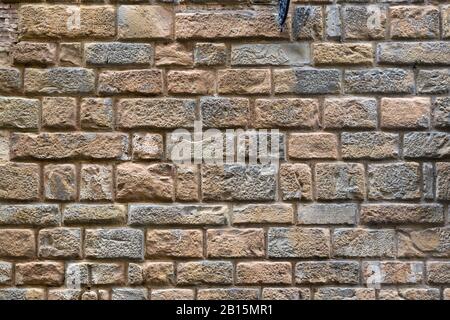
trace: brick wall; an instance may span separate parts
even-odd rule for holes
[[[276,24],[276,1],[182,1],[174,5],[171,1],[112,1],[74,5],[58,0],[20,2],[20,40],[9,52],[9,64],[0,68],[0,299],[450,299],[450,229],[449,225],[450,159],[450,5],[448,1],[374,1],[292,1],[289,20],[282,33]],[[273,164],[177,165],[169,157],[173,128],[191,129],[196,118],[211,128],[278,129],[285,153],[274,171]],[[7,48],[14,38],[16,15],[3,3],[0,7],[0,48]]]

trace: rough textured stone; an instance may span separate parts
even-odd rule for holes
[[[174,229],[172,230],[148,230],[146,238],[146,255],[149,257],[160,257],[164,258],[173,257],[200,258],[203,256],[203,235],[201,230],[194,230]]]
[[[82,291],[78,289],[49,289],[48,294],[48,300],[61,300],[65,301],[72,300],[80,300],[80,299],[82,295]]]
[[[103,94],[122,94],[126,93],[137,94],[160,94],[162,91],[162,74],[160,70],[152,69],[148,69],[144,70],[136,70],[114,71],[108,71],[102,72],[99,76],[99,92]]]
[[[333,235],[333,255],[337,257],[395,257],[395,231],[388,229],[381,230],[359,229],[351,229],[335,229]]]
[[[182,44],[178,43],[171,43],[163,45],[157,45],[155,53],[155,62],[156,66],[193,66],[193,56],[192,51],[186,46]]]
[[[362,275],[365,282],[378,285],[381,284],[412,284],[421,283],[423,279],[424,267],[422,262],[414,262],[380,261],[372,261],[368,262],[363,262],[362,267]]]
[[[303,65],[309,63],[310,57],[309,47],[307,44],[299,43],[293,43],[285,44],[282,43],[278,44],[246,44],[232,45],[231,50],[231,64],[234,65]]]
[[[233,266],[231,262],[219,261],[207,261],[179,263],[177,269],[177,285],[207,285],[220,284],[225,285],[233,283]]]
[[[76,121],[77,103],[75,98],[61,97],[44,97],[42,101],[42,125],[47,128],[54,129],[75,129],[76,125]]]
[[[194,300],[194,295],[195,297],[194,291],[190,289],[153,289],[151,292],[151,300]]]
[[[44,300],[45,296],[45,292],[44,289],[34,288],[3,288],[5,289],[0,289],[0,300]]]
[[[434,6],[397,6],[391,7],[390,12],[391,22],[390,20],[391,29],[390,33],[392,38],[414,38],[412,39],[421,38],[435,38],[439,36],[439,8]]]
[[[382,39],[385,37],[386,29],[387,12],[386,8],[380,5],[373,4],[373,5],[362,6],[350,5],[343,6],[342,11],[342,18],[345,22],[343,25],[343,35],[345,39],[353,39],[357,40],[364,39]]]
[[[435,127],[440,128],[450,128],[450,97],[439,97],[434,101],[433,108],[433,121],[432,121]]]
[[[268,235],[268,255],[272,258],[302,258],[325,257],[329,257],[330,247],[330,235],[328,229],[316,228],[284,228],[270,228]]]
[[[384,289],[380,290],[378,299],[381,300],[440,300],[440,294],[439,289],[431,288],[404,288],[399,290],[391,289]]]
[[[116,204],[71,204],[65,206],[64,211],[64,224],[118,224],[126,222],[126,210],[125,206]]]
[[[448,158],[450,154],[450,134],[443,132],[411,132],[404,135],[403,143],[404,147],[404,156],[407,158],[436,158],[434,159]]]
[[[289,135],[288,144],[288,153],[289,157],[296,159],[337,159],[337,138],[334,134],[328,133],[294,133]]]
[[[202,97],[200,100],[200,105],[203,125],[207,127],[219,128],[240,127],[244,127],[248,124],[248,120],[250,115],[250,107],[248,99],[240,98],[209,97],[208,97]]]
[[[263,288],[262,293],[262,300],[310,300],[311,292],[310,294],[310,289],[306,288]]]
[[[382,128],[391,129],[408,129],[406,128],[417,129],[426,128],[429,126],[430,118],[430,110],[431,106],[430,99],[426,98],[383,98],[381,101],[381,120],[380,120]]]
[[[116,195],[117,199],[130,201],[137,200],[144,200],[157,199],[167,201],[172,199],[174,193],[173,174],[173,165],[161,163],[148,165],[129,163],[125,163],[117,166],[116,171]]]
[[[60,55],[59,53],[60,62],[62,65],[73,66],[81,66],[82,64],[82,48],[80,43],[61,43],[60,46]]]
[[[442,261],[438,262],[437,261],[435,262],[428,262],[426,266],[427,270],[427,279],[428,283],[437,284],[449,284],[450,282],[450,262],[446,261]]]
[[[372,129],[376,127],[377,123],[377,104],[376,100],[372,98],[354,97],[347,98],[326,98],[324,104],[324,110],[323,123],[325,128],[336,129],[362,128],[367,129]]]
[[[7,128],[32,129],[38,129],[38,124],[40,104],[39,100],[35,99],[16,98],[4,97],[0,97],[0,127]]]
[[[450,38],[450,5],[445,5],[441,6],[441,11],[442,29],[442,36],[447,39]]]
[[[181,70],[174,70],[167,73],[168,91],[173,94],[210,94],[214,92],[215,81],[215,77],[214,73],[210,71],[198,70],[191,70],[187,71]]]
[[[417,199],[421,197],[420,184],[420,166],[418,163],[410,162],[411,163],[399,162],[401,163],[381,164],[369,164],[368,171],[369,192],[368,197],[373,200],[388,199]]]
[[[437,199],[442,200],[450,200],[450,163],[446,162],[440,162],[436,163],[436,193]]]
[[[166,39],[172,37],[173,21],[172,9],[160,6],[140,5],[123,5],[118,7],[117,15],[118,19],[118,35],[119,39]]]
[[[165,285],[169,285],[175,283],[175,274],[174,267],[173,263],[167,262],[147,262],[142,265],[134,264],[129,264],[128,275],[128,279],[129,283],[134,285],[141,284],[145,283],[145,284],[158,286]]]
[[[15,269],[15,281],[17,285],[40,285],[55,286],[62,285],[64,278],[64,264],[59,262],[36,262],[20,263],[16,264]]]
[[[2,67],[0,65],[0,93],[10,93],[19,90],[21,87],[21,78],[22,80],[21,74],[19,70],[14,68]]]
[[[444,222],[444,215],[443,206],[436,204],[362,204],[360,212],[360,219],[362,223],[367,224],[425,224],[431,223],[435,224]]]
[[[348,224],[350,225],[355,224],[357,213],[357,206],[354,204],[325,204],[316,203],[312,204],[306,204],[298,206],[298,223],[301,224]]]
[[[140,159],[144,160],[155,159],[161,159],[163,155],[163,139],[162,135],[158,134],[144,133],[137,133],[133,134],[132,143],[132,150],[133,148],[132,155],[133,159]]]
[[[232,258],[245,257],[263,257],[265,253],[264,244],[265,242],[263,229],[216,229],[211,229],[207,231],[207,253],[208,257],[215,257],[213,258],[222,257]]]
[[[347,199],[363,199],[365,191],[364,172],[364,168],[362,164],[352,163],[338,163],[334,164],[330,163],[320,163],[315,166],[316,195],[318,199],[326,200]]]
[[[253,204],[234,206],[233,209],[233,224],[258,224],[265,223],[269,224],[284,223],[292,223],[293,219],[293,209],[291,205],[285,204]]]
[[[387,43],[379,43],[377,49],[379,63],[399,65],[405,64],[405,65],[428,64],[450,64],[450,44],[447,42],[391,42]]]
[[[69,158],[86,159],[125,159],[127,156],[128,136],[121,133],[97,133],[71,132],[69,133],[42,133],[38,134],[16,133],[11,136],[11,159],[23,159],[30,158],[38,160],[48,160],[53,159],[60,160]]]
[[[80,113],[80,121],[82,129],[103,130],[108,130],[112,129],[113,125],[113,104],[112,99],[108,98],[85,98],[81,100]]]
[[[92,93],[95,89],[95,76],[92,70],[82,68],[64,67],[54,67],[56,68],[44,69],[25,69],[24,78],[24,87],[26,92],[38,94],[81,94]]]
[[[76,174],[74,165],[47,165],[44,169],[44,181],[45,195],[46,199],[66,201],[75,200],[76,194]]]
[[[399,157],[399,138],[397,134],[378,132],[359,132],[355,133],[345,132],[341,134],[342,153],[342,157],[346,159],[386,159]]]
[[[148,298],[148,294],[147,289],[141,288],[116,288],[112,290],[112,295],[111,299],[114,300],[147,300]]]
[[[227,48],[225,44],[217,43],[196,43],[194,50],[194,60],[196,65],[201,66],[209,66],[224,65],[227,60]]]
[[[293,15],[292,21],[293,35],[295,39],[307,40],[320,40],[323,36],[323,15],[322,8],[318,6],[296,6]]]
[[[202,185],[203,199],[211,201],[214,200],[228,201],[233,200],[254,200],[264,201],[273,200],[275,196],[276,181],[275,180],[275,168],[270,165],[256,165],[230,164],[222,165],[206,165],[202,167]]]
[[[199,289],[197,295],[197,300],[254,300],[258,299],[258,289],[242,288],[216,288],[214,289]]]
[[[39,252],[38,250],[39,257],[52,259],[75,258],[81,258],[81,229],[75,228],[54,228],[52,229],[43,229],[39,231],[38,239],[39,245]]]
[[[450,92],[450,69],[445,70],[436,69],[438,70],[419,70],[417,77],[417,89],[419,93],[426,94],[444,94]]]
[[[200,181],[198,168],[194,165],[178,165],[176,168],[176,199],[180,201],[197,201],[199,198],[199,185]]]
[[[35,254],[35,239],[34,234],[32,230],[3,229],[0,229],[0,257],[27,258],[33,257]]]
[[[313,60],[316,65],[350,65],[373,64],[373,52],[372,45],[369,43],[342,44],[332,43],[321,43],[313,45]]]
[[[376,298],[375,289],[369,288],[353,288],[331,287],[322,287],[317,289],[314,296],[314,300],[375,300]]]
[[[60,224],[61,220],[59,209],[57,205],[45,204],[31,204],[27,205],[0,205],[0,225],[19,225],[42,226],[56,226]]]
[[[20,64],[30,64],[51,65],[55,63],[56,57],[56,45],[52,43],[25,42],[18,42],[14,47],[11,53],[15,63]]]
[[[112,200],[113,193],[112,166],[106,165],[86,164],[82,164],[80,171],[80,200],[96,201],[105,200]]]
[[[450,246],[447,239],[450,235],[450,229],[447,227],[440,227],[436,228],[431,228],[418,230],[408,229],[402,229],[398,236],[398,255],[401,257],[423,257],[426,255],[438,257],[446,257],[450,256]]]
[[[376,69],[352,70],[345,71],[344,78],[345,93],[381,93],[385,94],[392,93],[410,93],[413,91],[414,83],[414,76],[411,71],[397,68],[383,69],[378,68]]]
[[[87,257],[98,258],[118,258],[139,259],[143,259],[143,244],[144,236],[141,230],[126,228],[119,228],[117,229],[87,229],[85,236],[85,253]]]
[[[318,124],[319,118],[319,104],[317,100],[313,99],[257,99],[255,102],[255,113],[253,121],[254,121],[254,126],[261,128],[285,127],[306,128],[313,128]]]
[[[262,69],[228,69],[226,70],[219,70],[218,75],[218,92],[222,94],[266,94],[270,93],[271,87],[270,70]]]
[[[0,162],[0,185],[0,199],[11,200],[37,200],[39,191],[39,167],[35,164],[22,163]]]
[[[185,99],[124,99],[119,100],[117,114],[117,123],[120,128],[169,128],[192,127],[195,119],[195,100]]]
[[[335,69],[323,69],[301,68],[296,68],[292,69],[282,69],[274,70],[273,74],[274,90],[276,94],[292,93],[299,94],[327,94],[338,93],[341,87],[340,82],[340,72]]]
[[[292,267],[290,263],[286,262],[242,262],[237,264],[236,269],[236,276],[238,284],[290,284],[292,281]]]
[[[13,265],[12,263],[0,261],[0,284],[4,285],[5,284],[10,284],[12,280]]]
[[[281,191],[281,196],[283,200],[312,200],[312,177],[311,170],[309,166],[305,164],[286,164],[284,163],[280,165],[279,179],[279,187]]]
[[[329,283],[344,284],[359,284],[359,263],[351,261],[348,262],[344,261],[328,261],[326,262],[300,262],[295,265],[295,280],[297,284],[325,284]]]
[[[149,65],[152,61],[153,50],[152,46],[148,44],[132,43],[108,42],[110,43],[91,43],[85,44],[85,59],[87,64],[96,66],[113,65]]]

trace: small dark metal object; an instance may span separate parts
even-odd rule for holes
[[[287,17],[289,9],[290,0],[279,0],[278,7],[278,14],[277,21],[281,31],[283,31],[285,22],[286,22]]]

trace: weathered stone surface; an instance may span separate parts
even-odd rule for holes
[[[155,62],[156,66],[193,66],[193,57],[192,50],[183,44],[177,42],[161,45],[156,46],[155,57]]]
[[[162,93],[162,75],[161,70],[153,69],[147,69],[143,70],[135,70],[113,71],[106,71],[99,74],[99,92],[103,94],[126,94],[124,93],[133,94],[158,94]]]
[[[144,133],[137,133],[133,134],[132,143],[132,150],[133,148],[132,155],[133,159],[161,159],[163,155],[163,139],[162,135],[158,134]]]
[[[309,288],[263,288],[261,300],[310,300],[311,293]]]
[[[194,295],[195,297],[194,291],[190,289],[153,289],[151,292],[151,300],[172,300],[170,301],[177,300],[194,300]]]
[[[86,6],[64,5],[50,5],[52,6],[28,4],[20,7],[20,25],[21,33],[24,38],[71,38],[90,37],[103,38],[115,36],[115,11],[113,6]]]
[[[412,132],[404,135],[403,146],[404,144],[404,156],[408,158],[433,158],[437,159],[444,158],[448,158],[450,155],[450,134],[443,132]]]
[[[9,159],[9,153],[10,145],[9,147],[10,139],[10,135],[8,131],[4,130],[0,130],[0,161],[8,161]]]
[[[292,265],[288,262],[239,262],[236,267],[236,276],[238,284],[290,284],[292,281]]]
[[[33,129],[37,129],[38,125],[40,102],[36,99],[15,98],[5,97],[0,97],[0,127],[7,128]]]
[[[357,213],[357,206],[354,204],[327,204],[316,203],[312,204],[304,204],[298,206],[298,223],[301,224],[348,224],[350,225],[355,224]]]
[[[260,128],[286,127],[305,128],[313,128],[318,124],[319,118],[319,104],[317,100],[313,99],[292,99],[257,99],[255,102],[255,107],[253,125]]]
[[[128,269],[128,281],[130,284],[137,285],[145,283],[145,284],[158,286],[165,285],[169,285],[175,283],[175,274],[174,267],[173,263],[169,262],[147,262],[141,265],[130,263]]]
[[[226,261],[210,261],[207,260],[199,262],[187,262],[178,264],[177,271],[177,285],[207,285],[218,284],[225,285],[233,283],[233,263]]]
[[[368,262],[363,262],[362,267],[362,275],[365,282],[368,283],[377,285],[384,284],[414,284],[421,283],[423,279],[424,267],[422,262],[411,262],[389,261],[370,261]]]
[[[13,48],[11,53],[15,63],[18,64],[32,64],[51,65],[55,63],[56,57],[56,45],[52,43],[26,42],[18,42]]]
[[[297,228],[299,227],[287,228],[282,227],[276,228],[269,228],[268,239],[268,255],[272,258],[302,258],[325,257],[329,257],[330,247],[330,234],[328,229],[316,228]]]
[[[440,162],[436,163],[436,193],[437,199],[442,200],[450,200],[450,163],[446,162]]]
[[[55,286],[62,285],[64,280],[64,264],[60,262],[43,262],[37,262],[17,263],[15,267],[15,283],[18,285],[40,285]]]
[[[364,168],[362,164],[352,163],[318,163],[315,168],[316,190],[316,194],[317,198],[322,200],[349,199],[362,199],[365,193]]]
[[[323,123],[325,128],[335,129],[339,129],[343,128],[347,129],[352,128],[359,128],[372,129],[376,127],[377,123],[377,104],[376,100],[372,98],[356,97],[350,97],[348,98],[326,98],[324,104],[324,110]]]
[[[172,37],[173,21],[173,14],[171,9],[162,6],[140,5],[122,5],[118,7],[117,15],[118,19],[118,35],[119,39],[166,39]]]
[[[128,201],[157,199],[167,201],[171,200],[174,194],[173,171],[173,165],[161,163],[148,165],[133,163],[125,163],[117,166],[116,171],[116,196],[118,200],[124,200]]]
[[[80,94],[93,93],[95,89],[95,76],[93,71],[89,69],[68,67],[54,67],[56,68],[42,69],[35,69],[33,68],[25,69],[24,78],[24,88],[26,93],[45,94]]]
[[[405,129],[409,128],[414,129],[420,129],[429,127],[431,102],[429,98],[382,98],[381,103],[381,118],[380,122],[382,128],[391,129]]]
[[[217,200],[227,201],[234,200],[248,200],[263,201],[274,200],[275,196],[276,183],[275,178],[275,168],[270,165],[255,165],[235,164],[225,164],[223,165],[206,165],[202,166],[202,185],[203,199],[208,201]]]
[[[353,288],[331,287],[322,287],[317,289],[314,296],[314,300],[375,300],[376,298],[375,289],[371,288]]]
[[[281,43],[279,44],[246,44],[232,45],[231,50],[231,64],[234,65],[303,65],[310,62],[310,57],[309,45],[302,43]]]
[[[53,228],[51,229],[43,229],[39,231],[38,239],[39,245],[39,252],[38,250],[39,257],[53,259],[76,258],[81,258],[81,229],[75,228]]]
[[[30,158],[38,160],[43,160],[56,159],[60,160],[69,158],[84,159],[125,159],[127,156],[128,136],[121,133],[44,133],[36,134],[16,133],[11,136],[11,159],[23,159]]]
[[[35,254],[35,239],[34,234],[32,230],[5,229],[0,229],[0,257],[27,258],[33,257]]]
[[[258,289],[242,288],[218,288],[216,289],[199,289],[197,295],[197,300],[258,300]]]
[[[45,293],[44,289],[34,288],[4,288],[0,289],[0,300],[44,300],[45,298]]]
[[[224,65],[227,60],[227,48],[225,44],[219,43],[196,43],[194,50],[194,57],[195,65],[202,66],[209,66]]]
[[[329,5],[325,7],[325,30],[327,38],[340,38],[342,35],[342,24],[340,16],[341,9],[341,5],[337,4],[332,4],[334,5]]]
[[[76,125],[77,102],[75,98],[63,97],[44,97],[42,101],[42,125],[47,128],[54,129],[75,129]]]
[[[379,300],[440,300],[440,293],[439,289],[431,288],[404,288],[402,289],[384,289],[380,290],[378,297]]]
[[[251,37],[268,38],[284,38],[289,36],[289,30],[280,33],[276,18],[276,12],[265,10],[196,10],[194,11],[183,11],[176,13],[175,20],[175,33],[177,38],[182,39],[211,39],[234,38],[247,38]]]
[[[435,224],[444,222],[444,214],[443,207],[438,204],[362,204],[360,211],[360,219],[362,223],[367,224],[427,224],[431,223]]]
[[[322,8],[319,6],[296,6],[293,15],[292,21],[293,35],[295,39],[310,40],[318,40],[322,39],[323,35],[323,17]]]
[[[435,262],[428,262],[426,266],[427,270],[427,279],[428,283],[433,284],[449,284],[450,282],[450,262],[446,261],[437,261]]]
[[[378,62],[386,64],[402,65],[403,64],[408,65],[425,64],[450,64],[450,44],[447,42],[387,42],[378,44],[377,50],[378,54]]]
[[[200,180],[198,167],[194,165],[178,165],[176,168],[176,186],[175,195],[177,200],[184,201],[197,201],[199,198]]]
[[[343,25],[343,35],[345,39],[365,40],[370,39],[384,39],[386,32],[386,27],[387,13],[386,7],[375,4],[365,6],[347,5],[342,7],[342,20],[346,22]]]
[[[313,60],[316,65],[351,65],[372,64],[374,58],[372,46],[370,43],[321,43],[313,45]]]
[[[167,73],[168,91],[173,94],[199,94],[204,95],[213,93],[215,89],[215,76],[214,72],[210,71],[200,70],[172,70]]]
[[[436,98],[433,104],[433,121],[432,121],[435,127],[440,128],[450,128],[450,97],[439,97],[437,98]]]
[[[147,289],[141,288],[116,288],[112,289],[112,294],[111,299],[114,300],[147,300],[148,298],[148,294]]]
[[[118,126],[122,128],[166,128],[193,127],[195,116],[195,100],[187,99],[176,99],[171,98],[167,99],[122,99],[118,101],[117,120]]]
[[[265,250],[264,229],[211,229],[207,231],[207,253],[208,257],[215,257],[213,258],[222,257],[230,258],[247,257],[263,257],[265,254]]]
[[[300,262],[295,265],[295,280],[297,284],[326,284],[330,283],[343,284],[359,284],[359,263],[351,261],[328,261],[326,262]]]
[[[82,129],[104,130],[108,130],[112,129],[113,125],[113,103],[111,98],[85,98],[81,100],[80,113],[80,121]]]
[[[271,90],[271,84],[270,73],[268,69],[228,69],[224,70],[219,70],[218,75],[218,92],[221,94],[269,94]]]
[[[417,77],[417,89],[419,93],[426,94],[444,94],[450,92],[450,69],[445,70],[438,69],[434,70],[419,70]]]
[[[293,219],[293,209],[291,205],[285,204],[259,204],[237,205],[233,206],[233,218],[232,220],[233,224],[260,224],[265,223],[269,224],[286,223],[292,223]]]
[[[276,94],[290,93],[301,94],[327,94],[338,93],[341,87],[340,82],[340,72],[335,69],[323,69],[301,68],[296,68],[292,69],[282,69],[274,70],[273,74],[274,90]]]
[[[125,206],[116,204],[70,204],[65,206],[64,211],[64,223],[67,224],[118,224],[126,222],[126,210]]]
[[[154,205],[136,204],[130,206],[129,210],[128,223],[133,226],[146,225],[224,225],[227,221],[228,209],[226,206],[216,205]]]
[[[5,67],[0,67],[0,93],[10,93],[19,90],[21,87],[21,80],[22,78],[21,73],[18,69]]]
[[[75,200],[76,194],[76,170],[74,165],[61,165],[46,165],[44,169],[44,190],[46,199],[66,201]]]
[[[281,192],[281,196],[283,200],[312,200],[312,177],[311,170],[309,166],[305,164],[292,164],[284,163],[280,165],[279,178],[279,187]]]
[[[105,43],[89,43],[85,44],[85,59],[87,64],[96,66],[111,65],[149,65],[152,61],[153,49],[150,44],[130,43],[109,42]]]
[[[399,162],[401,163],[379,164],[370,164],[368,167],[368,172],[369,192],[368,197],[373,200],[390,199],[417,199],[421,197],[420,183],[420,166],[418,163],[410,162]]]
[[[333,235],[333,256],[340,257],[395,257],[395,231],[390,229],[377,230],[363,229],[352,229],[349,228],[345,229],[335,229]]]
[[[380,132],[359,132],[355,133],[351,132],[343,132],[341,135],[342,153],[342,157],[346,159],[386,159],[399,157],[399,136],[396,134]]]
[[[414,76],[411,71],[402,69],[394,68],[387,69],[375,68],[377,69],[349,70],[345,71],[344,78],[345,93],[381,93],[385,94],[392,93],[412,93],[414,86]]]
[[[395,6],[390,8],[390,24],[391,28],[390,33],[392,38],[404,38],[408,39],[412,38],[414,39],[421,38],[426,39],[439,37],[439,8],[435,6],[413,6],[409,5],[407,6]]]
[[[82,50],[81,43],[61,43],[60,46],[60,55],[59,53],[60,62],[62,65],[73,66],[81,66],[82,64]]]
[[[37,200],[39,191],[39,169],[38,165],[34,164],[22,163],[0,162],[0,199],[11,200]]]
[[[143,259],[143,246],[144,236],[142,231],[140,230],[128,228],[120,228],[116,229],[87,229],[85,236],[85,253],[87,257],[98,258],[118,258],[139,259]]]
[[[19,225],[42,226],[56,226],[60,224],[61,218],[58,205],[49,204],[31,204],[27,205],[0,205],[0,225]]]
[[[450,38],[450,5],[445,5],[441,6],[441,12],[442,30],[442,36],[447,39]]]
[[[80,300],[80,299],[82,295],[82,290],[78,289],[49,289],[48,294],[48,300],[61,300],[65,301],[72,300]]]
[[[405,229],[401,230],[398,236],[398,255],[401,257],[422,257],[426,255],[437,257],[446,257],[450,256],[450,246],[448,242],[448,238],[450,235],[450,228],[446,227],[438,227],[436,228],[431,228],[419,230]]]
[[[203,236],[202,231],[198,230],[170,229],[172,230],[148,230],[146,237],[146,255],[149,257],[164,257],[162,258],[172,257],[201,258],[203,255]]]
[[[112,172],[113,170],[112,166],[108,165],[82,164],[80,172],[80,200],[96,201],[99,200],[112,200],[113,190]]]
[[[337,139],[336,135],[329,133],[293,133],[289,135],[288,144],[288,153],[289,157],[296,159],[337,159]]]
[[[202,97],[200,100],[200,105],[203,125],[207,127],[220,128],[239,127],[243,127],[247,126],[250,113],[250,109],[249,100],[244,98],[207,97]]]
[[[8,262],[0,261],[0,284],[4,285],[5,284],[10,284],[12,280],[13,268],[13,264]]]

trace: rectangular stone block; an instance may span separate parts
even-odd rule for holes
[[[442,94],[449,93],[450,89],[450,69],[438,69],[434,70],[419,70],[416,81],[417,85],[417,92],[424,94]]]
[[[107,71],[100,73],[98,89],[100,93],[105,94],[158,94],[162,93],[162,73],[160,70],[152,69],[147,69],[145,70],[135,70],[113,71]]]
[[[429,98],[381,98],[381,107],[380,111],[381,113],[380,124],[382,128],[391,129],[419,129],[428,128],[430,122],[431,102]]]
[[[105,42],[107,43],[89,43],[85,44],[85,60],[87,64],[97,66],[105,66],[116,65],[120,66],[125,65],[150,65],[153,59],[153,48],[151,44],[136,43]]]
[[[81,229],[75,228],[53,228],[51,229],[40,229],[38,237],[39,249],[38,251],[39,257],[50,259],[62,259],[71,258],[73,259],[80,258],[82,253],[81,242]]]
[[[311,168],[306,164],[299,164],[283,163],[280,165],[279,178],[279,188],[281,192],[281,196],[283,200],[312,200],[312,177]]]
[[[55,63],[56,59],[56,44],[51,43],[27,42],[23,41],[25,42],[20,42],[15,45],[12,50],[11,53],[15,64],[30,64],[47,65],[51,65]]]
[[[344,132],[341,134],[342,154],[343,159],[384,159],[397,158],[399,154],[399,138],[398,134],[379,132]]]
[[[309,288],[263,288],[261,300],[310,300],[311,296],[311,292]]]
[[[155,66],[180,66],[191,67],[193,64],[193,55],[192,50],[189,45],[183,44],[184,43],[174,42],[176,43],[161,44],[156,46],[155,55]]]
[[[292,281],[292,268],[291,263],[287,262],[241,262],[236,264],[236,278],[238,284],[265,284],[290,284]]]
[[[442,132],[411,132],[405,134],[403,139],[404,153],[405,158],[428,158],[435,159],[448,158],[450,155],[450,133]]]
[[[295,265],[295,280],[297,284],[327,284],[331,283],[342,284],[359,284],[359,263],[355,261],[327,261],[325,262],[300,262]]]
[[[445,5],[441,6],[441,12],[442,30],[442,36],[447,39],[450,38],[450,5]]]
[[[42,100],[42,126],[49,129],[58,130],[76,129],[77,121],[77,101],[75,98],[65,97],[44,97]]]
[[[155,289],[151,291],[151,300],[194,300],[194,290],[188,289]]]
[[[0,284],[4,285],[5,284],[11,284],[13,273],[13,265],[12,263],[0,261]]]
[[[275,69],[273,72],[274,90],[276,94],[285,94],[289,93],[300,94],[328,94],[339,93],[341,89],[340,78],[340,71],[336,69],[323,69],[301,68],[296,68],[292,69]]]
[[[331,133],[318,133],[293,133],[289,135],[288,144],[288,154],[290,158],[297,159],[336,159],[338,154],[337,147],[337,136]]]
[[[353,40],[384,39],[386,34],[387,9],[385,6],[376,4],[372,4],[368,5],[363,5],[359,6],[355,5],[344,5],[341,12],[342,20],[346,22],[343,25],[343,36],[346,40],[351,39]]]
[[[210,258],[237,258],[241,257],[248,258],[264,257],[265,253],[265,238],[263,229],[209,229],[207,232],[207,256]]]
[[[312,204],[303,204],[298,206],[298,216],[297,214],[299,224],[332,224],[330,225],[344,224],[353,225],[356,221],[357,212],[358,210],[356,204],[330,204],[314,203]]]
[[[225,44],[221,43],[214,43],[200,42],[195,44],[194,51],[194,61],[196,66],[215,66],[222,65],[226,64],[227,60],[227,54],[228,50]]]
[[[360,219],[363,224],[436,224],[444,222],[444,211],[442,205],[436,204],[384,204],[361,204]]]
[[[450,128],[450,97],[439,97],[437,98],[436,98],[433,104],[433,114],[432,119],[433,125],[437,128]]]
[[[172,94],[190,94],[205,95],[214,93],[215,89],[215,73],[211,71],[207,70],[174,70],[167,72],[167,78],[168,92]]]
[[[215,288],[211,289],[199,289],[197,295],[197,300],[257,300],[259,295],[258,289],[248,288]]]
[[[113,117],[113,100],[110,98],[85,98],[81,100],[80,111],[80,124],[83,129],[94,130],[104,130],[108,131],[112,129],[114,120]]]
[[[233,283],[233,264],[228,261],[213,261],[203,260],[205,261],[179,263],[177,269],[177,285],[193,285],[197,286],[202,285],[228,285]]]
[[[407,6],[394,6],[390,8],[390,22],[391,28],[390,33],[392,38],[405,39],[431,39],[439,37],[439,7],[430,5],[422,6],[415,6],[409,5]]]
[[[244,66],[253,65],[302,65],[310,63],[310,52],[309,45],[304,43],[274,43],[270,44],[233,44],[231,48],[231,65],[240,65]]]
[[[34,285],[57,286],[62,285],[64,281],[64,264],[61,262],[49,262],[43,261],[41,262],[37,262],[17,263],[15,267],[15,281],[16,285]]]
[[[200,192],[200,183],[199,170],[196,165],[178,165],[176,168],[176,185],[175,196],[177,200],[184,201],[198,201]]]
[[[313,45],[313,60],[315,65],[357,65],[372,64],[374,60],[374,56],[372,46],[370,43],[318,43]]]
[[[85,235],[85,255],[90,258],[105,259],[115,259],[119,258],[128,259],[143,259],[144,250],[143,249],[144,235],[141,230],[128,228],[118,228],[116,229],[87,229]]]
[[[203,234],[201,230],[169,229],[171,230],[148,230],[146,236],[146,256],[152,258],[203,258]]]
[[[80,171],[80,192],[79,194],[80,200],[94,201],[107,200],[112,200],[113,196],[113,167],[110,165],[82,164]]]
[[[218,81],[217,85],[219,94],[269,94],[271,90],[271,80],[270,71],[267,69],[227,69],[218,71]]]
[[[291,205],[287,204],[278,204],[258,204],[238,205],[234,205],[233,208],[232,220],[233,224],[279,224],[277,223],[284,224],[284,223],[291,224],[293,221],[293,209]]]
[[[351,287],[353,288],[333,287],[322,287],[318,288],[314,296],[315,300],[376,300],[376,295],[374,288],[357,288]]]
[[[422,262],[411,262],[389,261],[371,261],[362,263],[362,273],[364,281],[373,285],[388,284],[417,284],[422,283],[424,272],[424,266]]]
[[[296,6],[292,14],[292,21],[293,35],[294,39],[299,40],[319,40],[323,38],[323,12],[321,6],[315,6],[310,5],[306,6]]]
[[[336,129],[362,128],[367,129],[374,129],[377,125],[377,102],[374,98],[356,97],[350,97],[348,98],[326,98],[324,104],[323,124],[325,128]]]
[[[121,224],[126,222],[126,207],[122,205],[116,204],[69,204],[64,207],[63,216],[64,214],[64,224],[77,224],[99,224],[103,225],[108,224]]]
[[[450,257],[450,249],[448,245],[448,238],[450,235],[450,227],[437,227],[435,228],[428,228],[416,230],[412,229],[402,229],[398,234],[398,257],[424,257],[428,256],[435,257]]]
[[[428,283],[433,284],[440,284],[445,285],[449,283],[450,283],[450,262],[446,261],[433,261],[431,262],[427,262],[426,266],[427,272],[427,279]]]
[[[200,105],[202,121],[204,126],[215,128],[246,127],[248,125],[250,114],[250,106],[249,99],[243,98],[238,98],[216,97],[210,96],[212,97],[204,97],[200,98]]]
[[[378,299],[381,300],[440,300],[440,293],[439,289],[433,288],[427,289],[429,288],[404,288],[402,289],[383,289],[379,291]]]
[[[35,256],[35,238],[33,230],[17,229],[0,229],[0,257],[17,258],[30,258]]]
[[[45,298],[45,293],[44,289],[36,288],[3,288],[5,289],[0,289],[0,300],[44,300]]]
[[[67,201],[71,201],[75,200],[76,196],[76,169],[74,165],[68,164],[51,164],[44,167],[44,195],[46,199],[51,200]]]
[[[423,65],[441,64],[450,65],[450,43],[443,41],[441,42],[387,42],[378,44],[377,48],[378,56],[378,62],[383,64],[406,65],[414,65],[418,64]]]
[[[134,285],[139,285],[144,284],[158,286],[166,285],[170,285],[175,283],[175,273],[174,264],[171,262],[146,262],[142,264],[129,263],[128,268],[128,283]]]
[[[58,205],[46,204],[24,204],[20,205],[0,205],[0,225],[18,225],[41,226],[58,226],[61,222],[61,217]]]
[[[353,163],[318,163],[315,168],[316,194],[317,199],[324,200],[349,199],[363,199],[365,192],[365,177],[364,179],[365,172],[363,164]]]
[[[437,162],[436,165],[436,195],[438,200],[450,200],[450,163],[446,162]]]
[[[344,85],[346,93],[355,93],[359,94],[364,93],[378,93],[383,94],[398,93],[412,93],[414,86],[414,74],[409,70],[395,68],[387,69],[375,68],[377,69],[351,70],[346,70],[344,76]]]
[[[4,162],[0,162],[0,199],[9,200],[37,200],[39,197],[39,190],[40,184],[39,167],[37,164]]]

